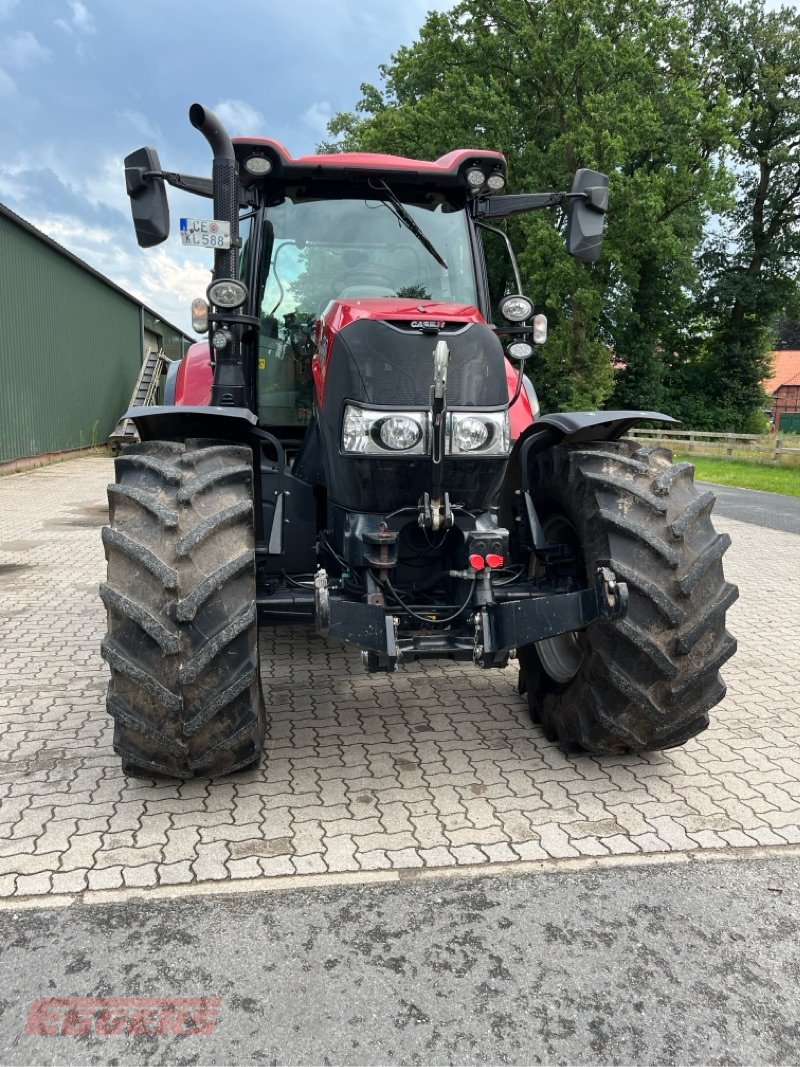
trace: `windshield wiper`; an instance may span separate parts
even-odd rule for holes
[[[390,203],[383,201],[386,205],[401,222],[420,242],[439,264],[446,270],[448,269],[446,262],[429,239],[420,228],[393,191],[383,179],[379,179],[378,183],[388,195]]]

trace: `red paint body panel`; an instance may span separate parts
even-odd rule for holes
[[[525,429],[534,422],[534,415],[528,394],[523,387],[518,398],[510,409],[510,436],[512,441],[517,440]],[[518,377],[518,369],[507,359],[505,366],[509,393],[509,397],[513,396],[516,389]]]
[[[190,346],[178,369],[176,381],[175,400],[176,405],[185,406],[198,405],[196,406],[210,405],[213,376],[209,355],[210,349],[208,341],[201,341]]]
[[[325,308],[321,322],[329,324],[336,334],[351,323],[361,319],[414,321],[419,320],[439,320],[451,322],[484,323],[484,318],[474,305],[457,304],[426,300],[390,297],[366,297],[333,301]]]

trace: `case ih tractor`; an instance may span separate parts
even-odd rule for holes
[[[158,245],[170,232],[165,183],[213,200],[213,219],[181,219],[183,239],[215,250],[208,299],[193,302],[194,328],[210,334],[171,369],[165,405],[130,409],[142,443],[123,448],[109,492],[110,524],[103,530],[109,578],[100,590],[109,614],[103,654],[111,669],[107,708],[115,721],[114,747],[129,775],[216,776],[252,765],[260,758],[267,714],[259,680],[258,627],[303,624],[359,648],[366,671],[389,671],[420,659],[467,661],[484,670],[503,668],[515,653],[532,717],[561,746],[600,754],[675,747],[702,730],[725,691],[718,671],[735,649],[724,618],[738,591],[723,579],[722,557],[730,542],[710,525],[713,494],[696,490],[690,464],[673,465],[669,452],[621,439],[640,420],[675,421],[647,410],[539,414],[535,394],[523,374],[524,360],[546,336],[546,323],[522,293],[512,249],[493,220],[553,205],[566,211],[569,252],[590,263],[599,253],[609,181],[594,170],[578,170],[570,192],[503,195],[507,162],[496,151],[456,150],[432,163],[371,153],[293,157],[275,140],[230,138],[214,114],[195,104],[189,118],[214,150],[211,180],[163,171],[154,149],[143,149],[126,158],[126,180],[140,246]],[[513,287],[494,307],[483,246],[488,232],[500,237]]]

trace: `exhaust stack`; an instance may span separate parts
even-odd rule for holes
[[[212,178],[214,217],[230,223],[231,245],[230,249],[214,249],[213,281],[238,278],[239,222],[239,191],[238,168],[231,139],[217,114],[195,102],[189,109],[189,121],[206,138],[213,152]],[[211,406],[245,407],[247,403],[241,359],[241,345],[240,326],[236,321],[240,314],[239,310],[221,309],[210,317],[213,324],[210,339],[214,364],[214,377],[211,399]],[[215,336],[220,342],[224,334],[228,338],[224,345],[215,344]]]

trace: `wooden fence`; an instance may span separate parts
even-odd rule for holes
[[[735,458],[748,459],[780,465],[800,466],[800,435],[773,434],[761,435],[661,429],[634,429],[628,432],[627,437],[648,443],[665,445],[679,452],[707,458]]]

